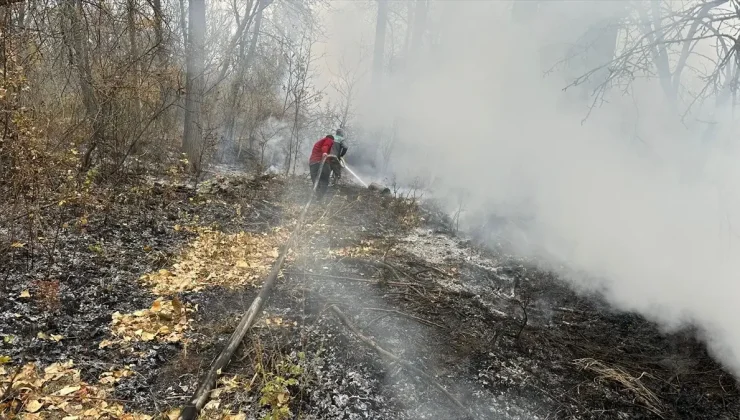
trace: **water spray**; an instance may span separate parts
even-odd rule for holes
[[[356,174],[347,166],[343,159],[340,158],[340,162],[342,167],[346,169],[366,188],[370,187]]]

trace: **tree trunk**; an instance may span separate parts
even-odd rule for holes
[[[159,93],[161,107],[168,107],[175,99],[175,93],[169,80],[168,65],[168,50],[165,44],[164,33],[164,17],[161,0],[152,0],[148,3],[151,5],[154,21],[156,68],[157,74],[161,81]],[[173,127],[174,121],[174,109],[165,109],[155,123],[155,129],[161,136],[166,137]]]
[[[388,5],[387,0],[377,0],[378,6],[376,25],[375,41],[374,45],[373,64],[372,81],[373,87],[377,89],[382,83],[383,62],[386,33],[388,10]]]
[[[133,72],[134,86],[133,93],[136,97],[134,101],[133,118],[135,126],[139,126],[143,106],[139,92],[142,80],[141,73],[141,67],[139,57],[139,52],[137,39],[136,16],[136,0],[127,0],[127,18],[129,45],[129,55],[133,68]]]
[[[661,13],[659,0],[651,0],[651,9],[650,18],[640,3],[638,6],[638,12],[644,24],[646,36],[650,45],[650,50],[659,78],[660,82],[665,94],[675,106],[676,93],[673,88],[671,81],[671,74],[661,22]]]
[[[93,133],[81,163],[81,171],[86,172],[92,164],[92,155],[96,148],[103,142],[105,119],[96,96],[94,86],[86,39],[81,22],[82,6],[80,0],[66,0],[64,4],[64,11],[69,22],[69,42],[71,63],[78,77],[83,102],[88,120],[92,123]]]
[[[187,49],[188,43],[188,30],[186,6],[185,0],[179,0],[180,18],[180,23],[183,43],[183,47]]]
[[[232,141],[234,140],[235,125],[238,106],[239,87],[244,82],[244,77],[250,66],[255,56],[259,33],[261,27],[263,11],[263,4],[266,0],[258,0],[257,7],[257,14],[255,18],[254,28],[248,49],[245,56],[243,44],[240,49],[240,59],[238,63],[238,70],[231,87],[227,105],[226,138]]]
[[[155,39],[159,71],[163,71],[167,61],[167,51],[164,44],[164,39],[163,32],[164,34],[163,23],[164,21],[161,0],[151,0],[150,5],[151,3],[152,10],[154,17],[154,25]]]
[[[298,121],[300,113],[301,101],[302,93],[296,98],[295,105],[294,116],[294,120],[288,156],[287,155],[286,169],[285,174],[289,176],[291,168],[291,164],[293,161],[293,170],[295,173],[295,159],[293,155],[297,158],[298,150]]]
[[[201,109],[203,99],[205,56],[205,33],[206,27],[205,0],[190,0],[188,18],[188,41],[186,69],[186,91],[185,118],[183,144],[183,151],[190,161],[192,169],[197,172],[201,167],[202,130]]]

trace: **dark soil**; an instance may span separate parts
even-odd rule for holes
[[[282,181],[266,176],[250,180],[244,177],[233,180],[216,195],[204,194],[194,197],[191,189],[175,184],[155,182],[145,188],[130,189],[112,188],[96,192],[96,197],[83,205],[53,208],[47,218],[55,223],[42,234],[48,238],[37,242],[35,247],[27,245],[0,256],[1,288],[5,298],[0,300],[0,335],[12,338],[0,341],[0,353],[19,361],[35,361],[43,365],[71,359],[82,368],[83,380],[93,380],[102,372],[123,364],[132,364],[147,376],[156,375],[158,368],[175,357],[180,350],[179,346],[138,343],[134,349],[150,355],[145,359],[130,357],[123,359],[118,354],[96,346],[107,335],[112,312],[125,313],[148,307],[155,297],[137,281],[142,274],[168,266],[173,255],[194,236],[185,229],[175,230],[173,226],[194,224],[219,227],[225,231],[251,230],[260,231],[278,223],[280,211],[275,197],[281,193]],[[39,332],[49,335],[57,334],[65,337],[58,342],[36,338]],[[234,217],[237,204],[244,206],[243,217]],[[22,232],[13,241],[32,243]],[[30,291],[31,298],[20,297],[24,290]],[[209,184],[220,186],[224,183],[215,180]],[[82,227],[78,221],[84,217],[86,223]]]
[[[612,312],[598,296],[578,296],[558,279],[520,260],[482,249],[455,235],[448,218],[438,212],[353,187],[343,187],[312,208],[299,246],[289,261],[260,322],[255,326],[221,377],[237,378],[246,384],[223,392],[219,397],[219,410],[242,411],[249,419],[263,418],[270,408],[259,403],[267,372],[285,374],[283,366],[299,366],[298,384],[289,386],[292,419],[462,419],[466,411],[481,419],[730,419],[740,414],[740,398],[735,379],[712,360],[690,331],[667,336],[638,315]],[[137,343],[141,355],[125,359],[94,344],[106,337],[113,311],[129,312],[149,306],[154,297],[136,281],[144,273],[171,265],[171,256],[191,238],[191,233],[173,227],[190,223],[216,225],[225,231],[262,231],[281,223],[309,198],[306,180],[263,177],[250,181],[228,177],[210,184],[208,192],[192,198],[189,191],[162,183],[132,198],[119,192],[98,211],[66,207],[56,216],[73,227],[61,230],[50,257],[23,247],[1,258],[7,299],[0,300],[0,334],[19,337],[11,344],[0,344],[0,353],[43,363],[72,359],[92,378],[112,365],[133,364],[139,374],[118,383],[115,397],[126,401],[127,409],[155,413],[185,404],[257,292],[252,286],[239,289],[213,288],[181,295],[181,299],[198,305],[188,346]],[[430,382],[385,359],[356,338],[327,307],[337,305],[361,331],[380,346],[426,372],[464,404],[463,411]],[[59,280],[58,307],[51,309],[34,280]],[[66,337],[58,343],[36,339],[39,331]],[[75,228],[73,221],[86,211],[90,214],[86,229]],[[348,247],[364,250],[350,259],[339,251]],[[18,297],[28,288],[31,299]],[[277,317],[282,324],[264,322]]]

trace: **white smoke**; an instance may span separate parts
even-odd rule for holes
[[[517,25],[500,2],[458,2],[448,2],[438,22],[443,40],[413,68],[411,75],[394,81],[384,89],[383,112],[400,115],[404,122],[400,136],[402,144],[393,158],[394,169],[423,173],[430,170],[443,181],[437,195],[463,188],[469,191],[468,213],[487,212],[509,217],[526,216],[531,219],[515,239],[518,251],[535,256],[551,266],[565,266],[563,273],[584,273],[567,277],[577,289],[599,291],[617,308],[640,313],[670,330],[695,324],[702,330],[710,350],[736,374],[740,374],[740,328],[733,326],[740,313],[740,240],[736,229],[740,228],[740,156],[732,123],[720,124],[714,142],[701,142],[704,126],[695,122],[685,125],[665,101],[656,81],[636,81],[629,96],[615,90],[608,95],[609,102],[588,115],[588,105],[571,92],[561,90],[569,83],[560,72],[544,78],[547,48],[574,41],[578,31],[564,18],[553,15],[550,27]],[[570,9],[583,7],[584,2],[570,2]]]

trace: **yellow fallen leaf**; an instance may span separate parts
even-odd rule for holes
[[[38,332],[37,334],[37,338],[43,340],[48,340],[49,338],[50,337],[46,334],[42,332]]]
[[[143,332],[141,335],[142,342],[143,341],[150,341],[154,340],[155,336],[154,334],[147,332]]]
[[[50,339],[56,342],[58,342],[64,338],[62,335],[57,335],[53,334],[49,336]]]
[[[15,242],[11,244],[12,249],[13,248],[21,248],[25,246],[26,245],[25,243]]]
[[[91,408],[82,413],[84,417],[87,417],[96,418],[96,419],[101,417],[99,411],[95,408]]]
[[[162,310],[161,300],[155,300],[152,305],[151,310],[153,312],[158,312]]]
[[[37,400],[30,400],[25,406],[25,411],[29,412],[30,413],[35,413],[39,411],[43,406],[43,403]]]
[[[22,298],[30,298],[31,296],[29,290],[23,290],[20,294],[19,296]]]
[[[0,365],[9,363],[11,361],[11,357],[6,355],[0,355]]]
[[[115,383],[116,382],[116,378],[113,376],[106,376],[102,378],[99,381],[100,384],[109,385],[111,385]]]
[[[54,374],[59,373],[65,371],[63,370],[71,369],[74,365],[73,361],[69,360],[68,361],[61,363],[54,363],[48,366],[44,369],[44,372],[48,374]]]
[[[222,420],[245,420],[246,418],[246,414],[244,413],[233,414],[235,415],[227,414],[223,416]]]
[[[99,347],[101,349],[105,348],[112,345],[113,343],[112,341],[105,339],[100,342]]]
[[[68,386],[63,388],[57,392],[57,395],[61,396],[65,396],[76,392],[82,388],[79,386]]]
[[[249,263],[243,260],[236,262],[236,266],[239,268],[249,268]]]
[[[176,420],[179,418],[180,414],[180,409],[176,408],[177,409],[173,409],[168,412],[167,412],[166,416],[168,419],[169,420]]]

